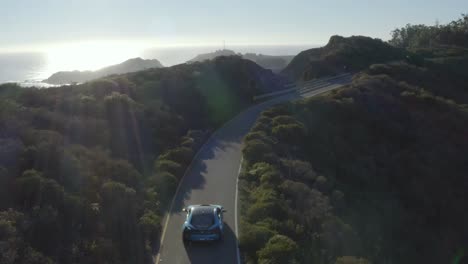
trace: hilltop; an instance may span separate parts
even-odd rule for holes
[[[374,63],[382,63],[394,60],[401,60],[406,57],[407,52],[403,50],[392,46],[379,39],[361,36],[344,37],[335,35],[331,37],[327,45],[323,47],[306,50],[298,54],[281,73],[293,80],[307,80],[319,77],[338,74],[343,72],[356,71],[362,70]]]
[[[199,54],[192,59],[191,59],[186,63],[201,62],[202,62],[206,60],[211,60],[217,57],[224,56],[237,56],[235,55],[241,56],[241,54],[239,53],[237,53],[232,50],[227,49],[223,49],[221,50],[217,50],[213,52]]]
[[[244,54],[240,53],[236,53],[235,51],[227,49],[219,50],[214,52],[201,54],[198,55],[194,58],[188,61],[188,63],[199,62],[207,60],[211,60],[218,57],[223,56],[239,56],[243,58],[254,62],[266,69],[269,69],[275,72],[278,72],[285,68],[288,64],[294,57],[289,55],[277,55],[279,56],[271,55],[267,55],[251,53],[246,53]]]
[[[51,84],[60,84],[81,83],[113,74],[120,74],[139,71],[151,68],[162,68],[163,66],[157,59],[146,60],[138,57],[127,60],[119,64],[114,65],[110,66],[94,71],[61,71],[53,74],[43,82]]]

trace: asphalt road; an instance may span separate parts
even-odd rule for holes
[[[228,264],[240,262],[237,250],[236,219],[236,184],[241,161],[241,147],[243,137],[247,134],[261,112],[267,108],[278,103],[313,96],[339,87],[350,82],[351,77],[347,76],[315,86],[305,85],[300,91],[279,96],[249,108],[237,116],[215,132],[202,147],[195,157],[180,184],[171,209],[165,219],[159,252],[155,259],[156,263],[180,264],[193,263],[197,264],[218,263]],[[219,243],[203,244],[195,243],[185,246],[182,240],[181,233],[185,215],[181,209],[192,204],[207,204],[222,204],[227,211],[224,216],[225,226],[225,240]]]

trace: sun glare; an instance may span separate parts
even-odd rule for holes
[[[120,63],[128,59],[141,56],[142,48],[138,45],[130,43],[112,42],[80,42],[82,43],[67,44],[51,47],[47,50],[48,72],[51,73],[58,71],[83,70],[96,70],[106,66]]]

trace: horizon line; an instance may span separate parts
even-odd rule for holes
[[[102,41],[98,40],[96,41],[87,41],[65,42],[45,44],[41,44],[32,46],[0,46],[0,53],[4,54],[9,53],[45,53],[58,48],[76,47],[77,46],[86,45],[107,46],[116,44],[123,47],[131,47],[142,51],[154,49],[186,48],[193,47],[210,47],[217,48],[217,50],[222,50],[224,46],[221,41],[219,45],[212,42],[206,43],[180,43],[182,42],[171,44],[157,44],[151,45],[147,44],[143,45],[136,42],[130,42],[114,40],[110,41]],[[321,44],[301,42],[302,43],[263,43],[259,42],[255,43],[239,42],[234,42],[230,45],[227,41],[224,49],[229,49],[233,47],[308,47],[320,47],[326,45],[326,43]]]

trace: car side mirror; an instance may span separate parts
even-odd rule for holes
[[[227,212],[227,210],[226,209],[222,209],[222,212]]]
[[[184,208],[183,207],[182,212],[187,212],[187,210],[188,209]]]

